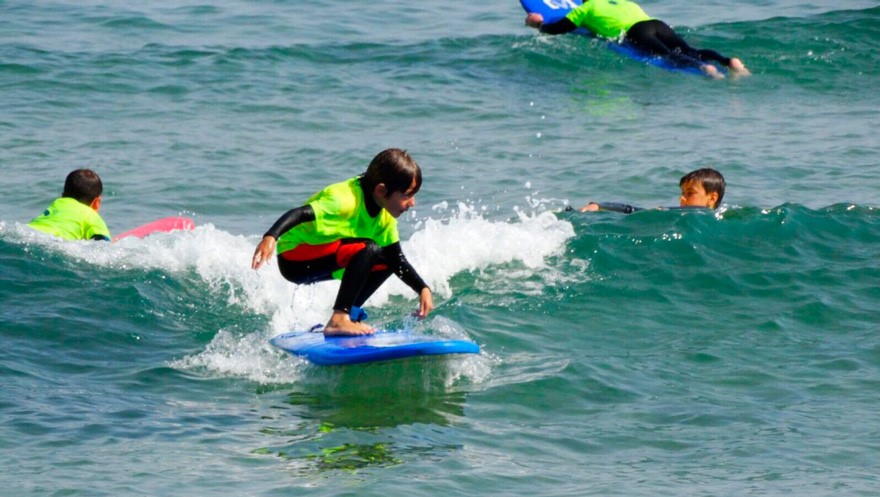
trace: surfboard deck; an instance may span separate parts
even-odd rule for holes
[[[195,224],[191,219],[184,217],[177,217],[173,216],[156,220],[125,232],[113,238],[113,242],[129,237],[142,238],[155,233],[161,233],[179,230],[194,230]]]
[[[608,40],[603,40],[607,48],[629,58],[670,71],[694,75],[705,76],[698,67],[684,67],[673,64],[668,60],[662,57],[647,55],[641,52],[628,43],[619,43]],[[544,19],[545,24],[554,22],[565,16],[568,12],[582,4],[582,0],[519,0],[526,13],[540,13]],[[581,28],[572,33],[598,39],[593,33],[588,30]],[[723,72],[725,68],[718,68]]]
[[[379,331],[372,335],[336,337],[326,337],[320,332],[304,332],[300,331],[281,334],[270,339],[271,344],[293,355],[302,357],[317,365],[343,365],[385,361],[420,356],[430,356],[454,354],[477,354],[481,351],[476,343],[465,340],[448,340],[434,336],[402,331]]]

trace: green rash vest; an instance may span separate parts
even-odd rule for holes
[[[613,39],[618,39],[633,25],[642,21],[653,19],[646,14],[638,4],[627,0],[588,0],[578,7],[570,11],[566,16],[574,25],[588,29],[597,36]]]
[[[27,226],[67,240],[89,240],[96,236],[106,237],[107,240],[111,239],[110,233],[105,223],[98,213],[88,205],[84,204],[73,198],[67,197],[61,197],[52,202],[43,214],[30,221]]]
[[[387,210],[381,209],[377,217],[371,217],[367,210],[359,176],[331,185],[313,195],[306,203],[311,206],[315,214],[316,220],[298,225],[282,235],[277,242],[277,250],[279,254],[292,249],[301,244],[318,245],[329,243],[348,238],[369,238],[382,248],[399,241],[397,221]]]

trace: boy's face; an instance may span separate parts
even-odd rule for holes
[[[691,180],[681,186],[680,206],[714,208],[718,198],[717,192],[707,193],[701,183],[697,180]]]
[[[415,198],[416,182],[414,179],[409,189],[405,192],[393,192],[387,196],[387,189],[384,184],[377,185],[375,199],[377,203],[391,214],[395,219],[411,208],[415,206]]]

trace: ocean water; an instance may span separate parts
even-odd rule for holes
[[[880,5],[875,1],[641,2],[648,12],[670,23],[690,42],[743,58],[753,77],[718,81],[672,73],[625,59],[582,36],[543,37],[523,26],[524,14],[516,0],[467,4],[378,2],[340,7],[322,2],[171,2],[0,1],[0,399],[0,494],[11,496],[535,495],[540,496],[873,496],[880,493],[880,285],[878,188],[880,184]],[[425,180],[415,208],[400,218],[404,252],[434,290],[436,311],[416,329],[440,336],[475,340],[481,355],[330,368],[313,366],[270,347],[269,337],[325,320],[337,289],[333,282],[299,288],[282,279],[274,266],[252,272],[248,262],[261,235],[278,216],[324,186],[360,173],[375,154],[386,147],[405,147],[423,167]],[[104,217],[114,234],[170,214],[192,217],[197,229],[110,244],[54,241],[24,226],[60,193],[65,174],[77,167],[93,167],[105,180]],[[722,209],[714,213],[653,210],[629,215],[564,211],[591,201],[622,201],[647,207],[677,204],[679,177],[707,165],[723,172],[729,184]],[[393,279],[366,304],[374,325],[399,327],[416,304],[410,289]]]

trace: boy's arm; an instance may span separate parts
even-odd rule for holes
[[[425,317],[433,308],[433,302],[431,290],[402,253],[401,243],[397,242],[383,248],[383,254],[390,268],[405,284],[411,288],[419,295],[420,303],[418,314],[420,318]]]
[[[592,202],[580,209],[581,212],[594,211],[608,211],[619,212],[629,214],[638,211],[643,210],[642,208],[618,202]]]
[[[538,29],[543,33],[554,35],[568,33],[577,29],[577,27],[571,20],[566,17],[561,18],[557,21],[548,24],[544,24],[542,15],[535,13],[529,13],[526,19],[526,25]]]
[[[261,241],[256,248],[252,261],[252,268],[256,270],[271,259],[274,254],[278,238],[291,229],[300,224],[307,222],[316,221],[316,216],[314,211],[310,205],[305,205],[290,210],[281,216],[269,229],[264,235]]]
[[[571,32],[577,29],[577,26],[572,21],[565,17],[564,17],[557,21],[549,24],[542,24],[539,29],[543,33],[553,35],[563,34]]]
[[[427,285],[406,258],[402,251],[401,244],[397,242],[383,248],[383,253],[390,269],[408,286],[414,290],[418,295]]]
[[[281,216],[269,229],[263,236],[272,236],[277,240],[280,236],[299,224],[316,220],[316,216],[311,206],[307,204],[290,210]]]
[[[92,203],[91,207],[95,212],[85,224],[85,237],[90,240],[105,241],[113,241],[109,229],[104,221],[97,212],[101,204],[101,197],[97,197]]]

